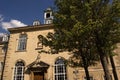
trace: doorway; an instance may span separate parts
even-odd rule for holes
[[[34,72],[34,80],[44,80],[44,72]]]

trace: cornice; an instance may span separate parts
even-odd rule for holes
[[[11,33],[16,33],[24,31],[22,32],[26,31],[25,32],[33,31],[42,30],[53,29],[53,24],[40,24],[42,25],[39,25],[35,26],[37,25],[33,26],[27,26],[14,28],[10,28],[7,30]]]

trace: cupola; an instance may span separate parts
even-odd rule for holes
[[[47,8],[44,12],[44,24],[49,24],[53,23],[53,12],[51,8]]]

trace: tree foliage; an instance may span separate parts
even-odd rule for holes
[[[51,48],[51,52],[53,52],[57,53],[63,51],[68,51],[73,52],[73,57],[72,55],[73,61],[75,61],[74,59],[78,59],[77,63],[79,64],[74,63],[74,65],[78,65],[84,67],[89,66],[95,63],[96,60],[100,57],[103,68],[105,72],[105,76],[107,77],[107,80],[110,80],[110,76],[108,68],[105,57],[109,55],[111,55],[112,51],[116,48],[114,47],[119,41],[120,43],[120,23],[119,25],[120,17],[120,4],[119,0],[112,0],[112,2],[108,0],[55,0],[56,8],[57,8],[54,14],[54,33],[48,33],[47,37],[44,37],[43,40],[44,41],[43,44],[50,47]]]

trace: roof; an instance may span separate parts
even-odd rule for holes
[[[37,25],[33,26],[27,26],[14,28],[10,28],[7,30],[11,33],[17,33],[23,31],[31,31],[40,30],[53,29],[53,24],[41,24],[39,25],[35,26]]]
[[[53,8],[48,7],[45,11],[44,9],[44,12],[54,11],[51,9]]]

